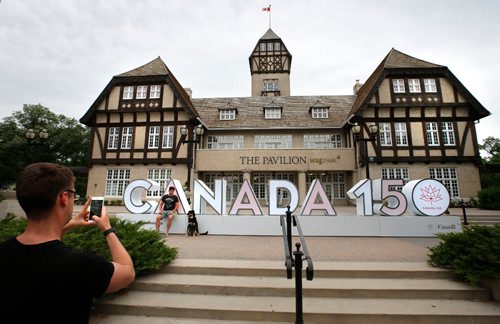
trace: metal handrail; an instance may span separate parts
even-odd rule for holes
[[[304,257],[306,260],[308,265],[306,269],[306,278],[308,281],[312,281],[314,276],[314,272],[313,263],[312,259],[309,254],[306,243],[300,224],[298,217],[299,216],[292,216],[295,221],[294,225],[296,226],[298,231],[302,247],[304,253]]]
[[[287,279],[292,279],[292,266],[293,268],[291,252],[288,244],[287,235],[287,231],[285,225],[285,217],[284,215],[280,215],[280,223],[282,228],[282,232],[284,244],[285,256],[285,263],[287,274]]]
[[[286,215],[280,215],[280,224],[282,228],[282,233],[284,244],[286,262],[285,263],[287,271],[287,278],[292,279],[292,267],[295,267],[295,280],[296,302],[296,318],[295,323],[303,323],[302,287],[302,263],[304,259],[307,260],[308,265],[306,269],[306,277],[309,281],[313,280],[314,275],[314,271],[312,259],[309,254],[302,230],[300,224],[298,217],[291,215],[290,207],[288,205]],[[291,228],[292,224],[297,227],[297,229],[300,239],[300,244],[298,241],[295,245],[296,249],[292,254],[291,241]],[[304,253],[300,249],[301,245],[303,248]]]

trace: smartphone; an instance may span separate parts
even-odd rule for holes
[[[89,221],[92,221],[92,216],[95,216],[93,215],[100,217],[102,213],[102,209],[104,201],[104,197],[92,197],[91,202],[89,206]]]

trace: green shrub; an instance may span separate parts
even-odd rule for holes
[[[121,219],[111,218],[111,224],[115,228],[122,243],[129,253],[133,261],[135,270],[137,275],[148,273],[159,269],[175,259],[177,252],[176,248],[171,248],[165,245],[164,238],[158,231],[142,229],[143,222],[131,222]],[[83,227],[72,230],[66,234],[63,238],[64,243],[73,248],[88,250],[92,250],[101,255],[111,260],[111,258],[107,244],[100,231],[95,225],[91,227]],[[0,241],[20,234],[26,226],[27,220],[15,217],[11,215],[0,222]]]
[[[442,267],[451,268],[455,273],[466,281],[476,285],[484,278],[500,278],[500,226],[478,226],[464,227],[463,233],[441,233],[437,235],[442,241],[436,246],[429,248],[430,251],[428,263],[435,266]]]
[[[486,188],[480,191],[479,195],[480,207],[481,208],[485,209],[500,210],[500,199],[497,198],[500,197],[500,187],[489,187],[491,188]]]
[[[5,218],[0,221],[0,241],[4,241],[5,239],[19,235],[25,228],[27,223],[27,219],[23,218],[17,218],[13,213],[8,213]]]

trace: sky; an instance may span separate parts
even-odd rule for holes
[[[251,82],[248,58],[259,39],[269,28],[269,14],[261,9],[271,4],[271,28],[283,41],[292,55],[291,95],[349,95],[356,80],[365,81],[392,48],[417,58],[447,67],[492,115],[481,120],[477,127],[479,144],[488,136],[500,137],[500,108],[496,98],[500,82],[500,0],[426,0],[412,1],[390,0],[161,0],[0,0],[0,120],[23,108],[23,104],[41,104],[55,113],[78,119],[82,117],[114,75],[134,69],[160,56],[182,85],[192,89],[194,98],[231,97],[250,97]]]

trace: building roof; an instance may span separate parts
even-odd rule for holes
[[[139,67],[124,73],[114,76],[117,77],[131,77],[142,76],[163,75],[167,75],[171,74],[168,68],[160,57],[160,56],[150,62],[143,65]]]
[[[276,35],[274,31],[270,28],[266,31],[266,33],[259,39],[262,40],[270,40],[281,39],[280,37]]]
[[[355,96],[345,95],[347,96],[305,96],[249,97],[209,98],[192,99],[203,123],[209,129],[225,129],[229,130],[240,129],[255,129],[262,128],[275,129],[292,128],[296,129],[315,128],[341,128],[349,112]],[[329,113],[327,119],[312,119],[310,111],[311,107],[328,107]],[[282,114],[281,119],[264,119],[264,108],[282,108]],[[219,115],[219,110],[236,109],[237,112],[235,120],[220,120]]]
[[[441,68],[445,66],[432,63],[418,59],[398,51],[395,49],[393,47],[383,61],[385,68]]]
[[[198,113],[192,103],[190,97],[163,61],[159,55],[157,58],[139,67],[124,73],[114,76],[105,88],[97,98],[85,114],[80,120],[83,124],[90,126],[93,117],[100,103],[102,102],[115,86],[128,83],[135,84],[147,81],[152,81],[169,84],[174,92],[179,96],[185,110],[194,117],[198,117]]]

